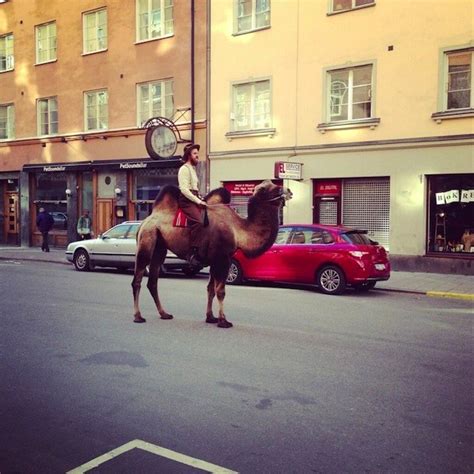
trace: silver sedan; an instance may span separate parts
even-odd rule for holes
[[[72,262],[78,271],[88,271],[93,269],[97,266],[104,267],[113,267],[123,269],[130,269],[134,267],[137,247],[136,242],[136,237],[141,221],[128,221],[117,225],[108,230],[98,237],[93,239],[76,241],[69,244],[66,251],[66,257],[68,261]],[[161,269],[161,274],[174,270],[180,270],[185,274],[189,276],[199,273],[199,269],[190,266],[186,260],[179,259],[174,253],[168,251],[164,262]]]

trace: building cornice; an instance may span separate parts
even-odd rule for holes
[[[407,138],[341,143],[334,143],[319,145],[311,145],[284,147],[272,147],[223,151],[209,151],[209,158],[212,159],[226,158],[230,156],[245,156],[259,154],[298,154],[321,153],[329,151],[340,152],[381,149],[419,147],[429,147],[435,145],[447,145],[449,144],[462,145],[470,143],[474,144],[474,134],[463,134],[459,135]]]

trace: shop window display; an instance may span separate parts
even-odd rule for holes
[[[432,176],[428,178],[429,188],[428,252],[437,254],[454,253],[461,255],[474,257],[474,174],[464,174],[462,175],[454,175]]]
[[[68,222],[67,209],[67,200],[65,192],[67,186],[66,173],[40,173],[35,176],[36,182],[36,190],[34,200],[38,210],[41,206],[54,217],[54,223],[53,229],[60,230],[66,230]]]
[[[134,172],[133,198],[135,205],[135,215],[137,220],[143,220],[149,215],[152,209],[153,203],[162,186],[169,184],[177,185],[177,171],[173,169],[164,168],[166,169],[152,169],[138,170]]]

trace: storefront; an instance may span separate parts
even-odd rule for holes
[[[246,219],[248,215],[247,212],[249,199],[253,194],[256,185],[260,184],[263,180],[251,180],[253,181],[224,182],[223,185],[231,193],[231,206],[242,218]],[[281,207],[279,221],[281,225],[283,222],[283,211]],[[273,180],[274,184],[283,185],[283,180]]]
[[[444,175],[428,176],[428,213],[426,253],[435,256],[470,256],[474,257],[474,174],[454,174],[450,175]]]
[[[0,173],[0,244],[19,245],[20,235],[19,191],[19,173],[15,172],[10,173]]]
[[[389,237],[390,233],[390,179],[385,177],[379,178],[365,178],[318,180],[313,180],[313,223],[317,223],[329,225],[342,225],[367,230],[370,238],[384,246],[388,251],[390,247]]]
[[[68,164],[40,165],[25,165],[23,170],[29,184],[25,192],[29,195],[21,212],[27,216],[28,228],[22,232],[22,242],[26,245],[39,246],[41,242],[41,235],[36,227],[36,217],[40,207],[44,207],[54,218],[54,226],[50,234],[50,241],[53,246],[64,247],[71,241],[77,240],[76,226],[77,221],[84,209],[88,209],[93,223],[93,231],[96,236],[113,226],[127,220],[143,219],[150,213],[156,195],[164,184],[177,184],[177,172],[181,163],[177,158],[159,161],[146,160],[138,161],[106,161]]]

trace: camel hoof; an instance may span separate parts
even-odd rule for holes
[[[146,319],[140,316],[136,316],[133,321],[135,323],[145,323],[146,321]]]
[[[233,327],[233,324],[230,322],[224,319],[225,320],[219,320],[217,324],[217,327],[222,328],[229,328]]]
[[[161,316],[160,319],[167,320],[169,320],[173,319],[173,315],[169,314],[165,314]]]
[[[206,317],[206,321],[204,322],[212,324],[218,323],[219,319],[211,315]]]

